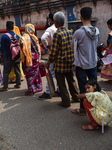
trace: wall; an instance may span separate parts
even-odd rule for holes
[[[77,17],[78,15],[77,19],[81,18],[80,17],[80,13],[79,13],[81,8],[84,7],[88,7],[86,6],[92,7],[93,11],[93,15],[91,15],[99,20],[96,22],[96,26],[99,28],[100,32],[100,36],[99,43],[103,42],[104,43],[106,44],[106,42],[108,34],[110,31],[107,26],[107,23],[105,23],[109,20],[108,19],[112,18],[112,6],[108,0],[104,0],[102,1],[98,1],[96,6],[94,6],[92,2],[88,3],[83,3],[83,4],[82,6],[78,5],[76,5],[78,6],[74,8],[74,13],[75,12],[74,14],[76,14],[76,12],[75,10],[77,10]]]
[[[80,19],[80,13],[79,13],[81,8],[85,6],[87,6],[92,7],[93,11],[93,17],[98,19],[97,23],[96,21],[96,26],[99,28],[100,32],[100,38],[99,43],[104,42],[106,45],[106,41],[109,31],[109,30],[106,23],[108,19],[110,19],[112,16],[112,5],[111,5],[109,0],[102,0],[97,2],[96,6],[94,6],[93,2],[81,3],[83,4],[74,6],[73,10],[74,16],[75,14],[76,19]],[[46,18],[48,15],[50,11],[51,10],[46,9],[47,10],[41,10],[39,13],[39,10],[26,14],[24,14],[20,15],[21,25],[21,27],[25,26],[27,23],[31,23],[35,25],[41,25],[46,23]],[[11,20],[15,22],[15,20],[14,16],[10,16],[10,18],[6,17],[3,19],[0,18],[0,29],[4,29],[5,27],[6,21]],[[62,8],[57,7],[59,8],[52,9],[52,11],[56,12],[57,11],[63,11],[66,17],[66,19],[65,26],[68,27],[68,25],[67,10],[68,9],[60,7]],[[40,38],[44,31],[37,31],[37,36]],[[44,0],[43,2],[47,2],[48,0]],[[50,0],[51,1],[56,1],[54,0]],[[40,2],[41,4],[41,0]]]

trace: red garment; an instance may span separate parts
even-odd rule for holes
[[[91,124],[97,124],[93,117],[92,117],[91,113],[89,109],[93,108],[92,107],[91,103],[86,100],[84,100],[83,103],[84,106],[87,114],[91,122]]]

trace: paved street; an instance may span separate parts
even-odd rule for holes
[[[72,104],[71,108],[61,108],[56,104],[60,101],[60,97],[54,97],[49,100],[43,100],[45,101],[38,100],[38,96],[43,92],[38,93],[33,96],[24,96],[24,93],[27,89],[26,81],[24,80],[22,84],[20,89],[14,89],[14,84],[9,84],[9,91],[0,93],[0,150],[57,150],[112,150],[112,125],[105,127],[105,132],[106,133],[102,134],[101,129],[97,131],[86,131],[82,130],[81,126],[89,123],[89,120],[87,116],[78,116],[71,113],[71,110],[76,107],[79,107],[79,103]],[[98,79],[100,86],[101,84],[102,89],[106,91],[112,99],[112,83],[109,83],[106,79],[101,79],[98,73]],[[43,80],[44,89],[45,91],[46,80],[45,76],[41,79]]]

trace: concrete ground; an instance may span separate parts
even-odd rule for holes
[[[44,90],[45,92],[46,78],[44,77],[42,78],[43,84],[43,91],[32,96],[24,96],[24,93],[27,89],[26,81],[24,80],[21,85],[21,89],[14,89],[14,84],[9,84],[9,91],[0,93],[0,150],[57,150],[112,150],[112,124],[106,127],[105,128],[105,132],[103,135],[101,128],[96,131],[86,131],[82,130],[81,126],[89,123],[89,120],[87,116],[80,116],[72,114],[71,111],[74,108],[79,107],[79,103],[72,104],[72,106],[68,108],[63,108],[58,106],[57,103],[61,100],[60,97],[53,97],[52,99],[41,101],[43,100],[38,100],[38,96],[42,94]],[[98,81],[101,86],[103,90],[105,90],[112,99],[112,84],[106,80],[100,78],[100,74],[98,72]]]

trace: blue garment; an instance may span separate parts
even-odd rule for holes
[[[86,93],[85,84],[86,80],[87,82],[87,76],[89,80],[91,79],[95,79],[97,82],[97,67],[96,67],[92,69],[83,69],[79,67],[76,67],[76,76],[77,78],[80,91],[80,93]],[[80,102],[80,108],[84,108],[83,103],[83,99],[81,99]]]
[[[4,53],[5,58],[11,58],[10,44],[10,39],[5,33],[3,36],[2,34],[1,41],[1,52]],[[10,31],[6,33],[12,34],[11,35],[13,38],[15,34],[13,31],[12,31]],[[17,35],[16,36],[19,41],[19,39],[20,37]]]
[[[54,64],[52,63],[50,63],[49,69],[53,79],[54,80],[55,73],[54,68]],[[50,92],[49,87],[47,82],[46,87],[46,93],[49,94],[50,94]],[[57,91],[60,92],[59,89],[58,83],[56,86],[57,86]]]

